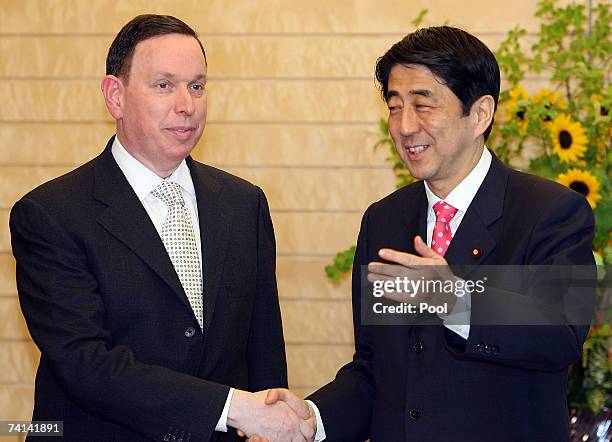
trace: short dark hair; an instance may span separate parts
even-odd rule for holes
[[[419,29],[407,35],[400,41],[395,44],[381,57],[377,61],[375,74],[384,99],[387,99],[389,73],[393,67],[398,64],[405,65],[412,64],[425,66],[455,94],[462,103],[464,116],[468,116],[472,106],[477,99],[484,95],[491,95],[494,99],[496,110],[498,101],[500,88],[500,73],[498,64],[492,52],[478,39],[472,35],[460,29],[447,26],[440,26]],[[484,139],[487,139],[492,129],[493,121],[484,132]]]
[[[113,41],[109,49],[106,61],[106,74],[121,77],[127,82],[128,81],[132,58],[137,44],[143,41],[157,36],[171,34],[179,34],[191,36],[197,40],[201,48],[206,62],[206,56],[204,48],[195,31],[180,19],[167,15],[144,14],[136,16],[122,28]]]

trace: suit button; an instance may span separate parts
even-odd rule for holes
[[[495,345],[493,346],[492,347],[492,352],[495,356],[496,355],[499,353],[499,347]]]
[[[409,416],[411,420],[418,420],[421,414],[420,410],[416,409],[413,409],[409,411]]]
[[[192,338],[195,334],[196,333],[195,328],[191,327],[188,327],[185,331],[184,333],[187,338]]]
[[[419,354],[422,353],[422,352],[424,348],[422,341],[418,341],[413,345],[413,349],[415,353]]]
[[[490,354],[492,350],[491,345],[487,344],[484,347],[484,352],[488,354]]]
[[[480,344],[477,344],[476,348],[478,352],[483,352],[484,350],[484,344],[482,343],[478,343]]]

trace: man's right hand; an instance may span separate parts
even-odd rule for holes
[[[314,441],[317,428],[316,416],[311,406],[305,401],[287,389],[279,388],[268,390],[268,391],[265,403],[271,406],[280,403],[284,403],[289,406],[309,429],[309,435],[304,434],[306,441],[310,442]],[[249,436],[247,442],[271,442],[259,434]],[[240,436],[245,434],[239,432]]]
[[[316,424],[311,425],[311,418],[314,422],[314,415],[306,403],[300,404],[301,399],[284,389],[275,389],[252,393],[240,390],[235,390],[229,409],[227,424],[239,430],[239,434],[243,434],[249,437],[251,441],[271,442],[282,441],[302,442],[314,440]]]

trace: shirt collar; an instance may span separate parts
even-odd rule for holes
[[[488,149],[484,147],[483,152],[479,161],[469,174],[454,188],[444,200],[447,203],[465,213],[471,203],[487,174],[492,161],[492,156]],[[442,200],[431,191],[426,182],[424,182],[426,194],[428,202],[429,214],[433,214],[433,206],[438,202]]]
[[[130,184],[140,201],[144,200],[164,179],[160,177],[132,156],[123,146],[116,135],[112,145],[112,154],[116,162]],[[193,197],[195,197],[195,190],[186,161],[183,159],[177,168],[167,179],[176,182]]]

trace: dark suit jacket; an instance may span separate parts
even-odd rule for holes
[[[427,200],[423,183],[418,182],[397,191],[369,207],[363,218],[353,269],[353,307],[356,351],[353,360],[339,371],[335,380],[311,396],[321,413],[329,441],[361,441],[370,437],[372,441],[465,442],[521,442],[532,441],[563,442],[569,439],[566,393],[567,367],[579,357],[588,326],[557,325],[523,326],[488,326],[476,323],[481,311],[512,298],[513,293],[500,291],[501,296],[472,297],[472,324],[467,342],[442,325],[423,325],[418,322],[400,326],[363,325],[360,318],[362,266],[379,259],[376,252],[384,246],[414,254],[413,239],[416,234],[426,237]],[[576,264],[593,265],[591,246],[594,231],[592,211],[582,196],[556,183],[508,169],[494,156],[489,172],[466,213],[445,256],[450,265],[471,264],[478,266],[512,264],[557,265]],[[482,252],[476,258],[472,253],[475,246]]]
[[[246,181],[187,158],[197,197],[202,247],[204,291],[204,329],[202,333],[161,240],[146,211],[111,155],[112,138],[102,154],[88,163],[27,193],[12,209],[10,221],[20,303],[32,337],[42,353],[36,379],[33,419],[64,421],[64,441],[101,441],[180,440],[201,441],[238,439],[232,429],[226,434],[213,432],[231,387],[254,391],[287,384],[285,353],[275,275],[275,240],[267,202],[262,191]]]

